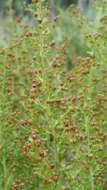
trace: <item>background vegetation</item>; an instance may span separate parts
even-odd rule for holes
[[[107,153],[106,149],[107,145],[107,52],[107,31],[106,27],[107,21],[106,11],[107,3],[95,1],[95,7],[103,12],[103,16],[99,20],[93,21],[84,16],[76,7],[72,6],[63,13],[62,10],[58,17],[51,18],[49,6],[42,1],[35,0],[29,7],[36,25],[32,27],[23,22],[23,20],[10,18],[11,35],[7,46],[0,48],[0,190],[84,190],[106,190],[107,186]]]

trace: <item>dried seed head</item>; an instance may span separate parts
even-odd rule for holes
[[[37,135],[35,131],[32,131],[32,138],[33,140],[37,139]]]
[[[49,168],[51,169],[55,168],[55,164],[53,163],[49,163]]]
[[[36,145],[39,146],[43,144],[43,141],[41,139],[37,139],[35,142]]]
[[[54,174],[51,178],[53,181],[57,182],[59,178],[59,175],[58,174]]]
[[[43,157],[41,156],[37,156],[36,159],[36,161],[42,161],[43,159]]]

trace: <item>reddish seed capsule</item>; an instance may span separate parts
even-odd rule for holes
[[[76,102],[77,98],[75,95],[73,98],[72,96],[72,102]]]
[[[50,178],[54,181],[58,181],[59,177],[60,176],[56,174],[54,175]]]
[[[32,148],[32,144],[29,142],[28,144],[27,142],[27,147],[30,148]]]
[[[34,99],[29,98],[29,103],[32,104],[34,103]]]
[[[32,138],[34,141],[37,137],[37,135],[33,130],[32,134]]]
[[[50,163],[49,165],[50,169],[52,169],[56,166],[55,165],[54,163]]]
[[[39,146],[43,143],[41,139],[37,139],[35,142],[37,146],[38,145]]]
[[[43,157],[42,156],[38,156],[37,158],[36,156],[36,161],[42,161]]]
[[[42,159],[45,155],[45,152],[43,151],[42,150],[39,154],[40,157],[41,155]]]

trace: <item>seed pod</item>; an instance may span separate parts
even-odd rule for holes
[[[36,161],[42,161],[43,157],[41,156],[37,156],[36,159]]]
[[[41,139],[37,139],[35,142],[36,145],[39,146],[43,144],[42,140]]]
[[[53,181],[57,182],[59,178],[59,175],[58,174],[54,174],[51,178]]]
[[[32,138],[34,141],[37,137],[37,135],[35,131],[32,131]]]

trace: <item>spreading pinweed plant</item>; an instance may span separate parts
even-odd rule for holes
[[[84,55],[75,53],[71,61],[72,54],[69,61],[74,65],[70,70],[66,69],[66,65],[70,52],[75,44],[71,43],[72,39],[64,35],[60,42],[54,41],[53,30],[59,21],[60,17],[50,21],[47,12],[49,7],[42,2],[35,0],[31,7],[34,12],[33,14],[36,20],[36,26],[31,28],[21,23],[16,24],[22,29],[22,32],[17,34],[15,30],[9,47],[0,49],[0,58],[1,62],[0,67],[0,190],[47,190],[99,190],[106,190],[107,182],[107,165],[106,167],[107,155],[106,149],[107,143],[107,131],[106,127],[107,123],[107,81],[106,77],[107,73],[106,58],[106,26],[107,16],[101,18],[96,33],[86,31],[85,25],[85,21],[81,23],[81,15],[79,19],[74,11],[75,25],[80,22],[84,39],[90,49]]]

